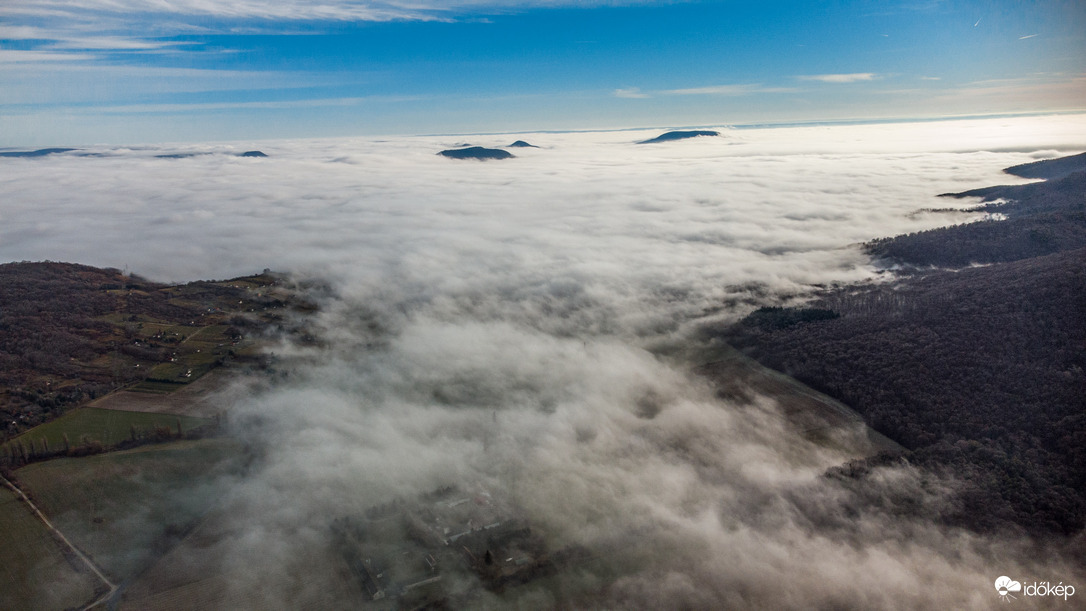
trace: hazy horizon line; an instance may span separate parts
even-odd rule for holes
[[[629,126],[617,128],[552,129],[466,132],[439,132],[408,134],[364,134],[329,136],[270,137],[224,140],[182,140],[151,142],[74,144],[56,144],[34,147],[0,146],[0,151],[43,150],[53,148],[70,148],[103,146],[128,148],[135,147],[152,147],[185,144],[220,144],[246,142],[268,142],[300,140],[316,141],[359,138],[412,138],[520,135],[531,134],[566,134],[611,133],[652,130],[679,130],[717,128],[741,130],[825,126],[871,125],[911,123],[928,123],[946,121],[1053,116],[1072,116],[1086,113],[1086,108],[1076,109],[946,115],[907,117],[903,116],[871,118],[813,119],[734,123],[705,123],[682,125],[663,125]]]

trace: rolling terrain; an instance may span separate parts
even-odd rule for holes
[[[1074,535],[1086,526],[1086,330],[1086,251],[1083,247],[1083,155],[1030,164],[1028,174],[1058,176],[1047,182],[985,189],[957,195],[1001,200],[985,207],[1008,217],[874,241],[869,251],[904,270],[893,282],[827,289],[804,308],[763,308],[722,334],[734,345],[769,367],[789,374],[854,408],[871,427],[909,449],[908,460],[958,482],[955,503],[943,509],[939,520],[984,532],[1019,529],[1038,535]]]
[[[62,264],[15,264],[4,272],[41,306],[11,298],[1,332],[11,332],[8,406],[15,424],[0,453],[8,485],[0,499],[8,566],[0,576],[4,608],[259,609],[285,605],[336,608],[643,606],[671,599],[674,586],[692,586],[679,600],[738,607],[755,600],[780,609],[801,604],[883,607],[903,593],[874,584],[819,595],[834,574],[865,575],[874,557],[914,585],[951,573],[952,594],[923,590],[908,601],[970,600],[971,582],[991,568],[974,558],[961,573],[953,564],[969,554],[1021,553],[1020,540],[1058,552],[1082,529],[1083,389],[1082,247],[1002,257],[999,240],[973,240],[968,257],[948,249],[946,236],[1002,224],[1014,230],[1044,214],[1074,214],[1074,175],[1063,161],[1043,184],[1010,187],[991,202],[994,220],[924,233],[928,251],[914,237],[877,241],[887,280],[825,289],[802,307],[763,307],[733,327],[707,326],[701,334],[670,333],[636,348],[590,334],[548,333],[502,320],[455,321],[467,300],[405,300],[383,310],[377,295],[307,299],[277,274],[167,286],[105,270]],[[291,334],[270,366],[259,341]],[[58,341],[54,353],[34,346],[33,328]],[[803,581],[780,592],[763,571]],[[891,257],[908,245],[925,258]],[[676,289],[663,296],[680,304],[690,295]],[[553,320],[580,315],[573,306]],[[771,304],[772,293],[750,299]]]
[[[283,325],[287,313],[312,307],[292,299],[276,277],[267,274],[216,282],[197,282],[176,286],[155,283],[114,270],[53,262],[0,264],[0,419],[0,441],[11,439],[29,428],[59,417],[70,409],[121,388],[139,392],[168,393],[178,390],[228,361],[244,361],[255,354],[246,335],[260,335],[261,330]]]
[[[3,515],[3,569],[0,573],[0,607],[7,609],[62,609],[92,607],[123,592],[128,583],[187,536],[217,502],[209,486],[217,478],[241,472],[246,454],[243,444],[221,434],[219,420],[243,387],[231,382],[243,372],[265,366],[258,338],[274,337],[297,313],[313,307],[292,291],[276,286],[282,279],[266,274],[224,281],[168,286],[89,266],[47,262],[0,265],[4,285],[0,318],[4,364],[3,411],[8,417],[7,442],[0,444],[0,511]]]
[[[245,424],[219,428],[220,418],[245,389],[230,383],[239,367],[226,360],[226,367],[174,382],[160,371],[173,362],[148,363],[150,389],[146,379],[77,405],[8,441],[1,454],[12,489],[0,507],[10,518],[6,536],[15,538],[8,550],[12,567],[41,567],[32,571],[6,571],[7,607],[58,609],[105,603],[131,609],[261,608],[260,583],[244,573],[244,566],[222,566],[220,555],[238,533],[236,502],[223,495],[222,482],[242,481],[250,469],[264,467],[247,442]],[[695,354],[680,351],[662,357],[701,364],[697,372],[717,385],[721,398],[745,403],[760,395],[784,409],[751,407],[762,418],[793,429],[842,460],[901,450],[897,445],[868,429],[854,412],[833,400],[724,346]],[[305,594],[328,608],[353,607],[370,597],[359,584],[357,569],[335,551],[334,530],[309,544],[293,561],[300,580],[307,562],[330,563],[336,570],[320,578],[321,592]],[[548,582],[574,558],[607,572],[605,564],[574,547],[539,554],[526,572],[509,563],[508,574],[487,586],[515,601],[520,583]],[[129,307],[120,312],[98,313],[99,319],[142,325],[128,340],[148,342],[177,333],[197,342],[202,334],[220,334],[221,324],[171,324]],[[249,279],[158,288],[193,298],[245,283],[243,305],[251,304],[267,287]],[[447,589],[434,582],[402,598],[403,604],[477,600],[476,589]],[[487,542],[481,538],[469,563],[459,568],[450,564],[444,570],[458,581],[491,574],[481,565]],[[81,277],[119,279],[112,271],[50,264],[49,273],[75,272]],[[280,319],[275,311],[246,325],[248,336],[257,336],[261,326]],[[75,284],[89,296],[115,289]],[[116,338],[100,323],[98,340],[107,345]],[[300,595],[313,589],[302,580],[290,587]],[[59,379],[56,373],[26,369],[27,380],[46,374]],[[653,403],[648,398],[643,418],[655,418]],[[64,302],[63,289],[54,284],[53,299]],[[582,589],[570,596],[591,598],[591,591]],[[513,526],[506,536],[515,538],[525,536]],[[45,594],[45,583],[65,584]],[[443,562],[458,564],[456,552]],[[531,549],[544,545],[537,534]],[[70,325],[73,335],[84,331],[77,325]]]

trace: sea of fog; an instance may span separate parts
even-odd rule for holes
[[[740,405],[722,401],[682,364],[653,356],[652,346],[680,342],[706,320],[734,320],[760,303],[800,300],[813,286],[887,279],[858,247],[866,240],[980,218],[975,214],[927,210],[970,207],[977,202],[935,197],[941,193],[1025,181],[1000,173],[1006,166],[1086,151],[1086,115],[1067,115],[891,124],[721,129],[721,136],[657,144],[637,144],[661,131],[333,139],[86,148],[45,157],[0,159],[0,260],[64,260],[120,268],[160,281],[219,279],[271,269],[324,280],[332,286],[314,323],[318,342],[275,347],[288,371],[279,382],[258,384],[228,412],[263,458],[245,479],[224,481],[219,493],[234,521],[205,560],[227,575],[238,599],[259,607],[329,603],[321,576],[333,572],[320,555],[329,519],[449,484],[502,491],[555,546],[582,545],[594,559],[566,575],[502,595],[481,594],[476,603],[544,609],[562,603],[609,608],[988,608],[996,600],[992,582],[1002,574],[1064,579],[1070,569],[1011,536],[986,537],[895,516],[894,508],[842,518],[853,494],[819,474],[848,458],[792,432],[767,398]],[[920,488],[921,475],[905,466],[879,473],[881,485],[916,504],[950,503],[953,480]],[[435,153],[458,145],[505,146],[519,138],[538,147],[509,149],[516,158],[487,162],[446,159]],[[236,156],[257,148],[266,158]]]

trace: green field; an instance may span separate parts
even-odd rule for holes
[[[48,610],[74,608],[91,601],[95,593],[94,589],[100,582],[89,572],[77,570],[78,560],[74,565],[67,560],[60,545],[35,515],[6,487],[0,487],[0,576],[0,609],[10,610],[35,609]]]
[[[156,364],[151,370],[145,382],[136,385],[131,389],[139,391],[158,392],[169,391],[170,387],[162,386],[162,383],[173,384],[185,384],[195,380],[206,373],[228,356],[232,347],[232,339],[226,335],[227,325],[210,325],[196,329],[189,327],[171,327],[165,331],[167,335],[186,336],[185,340],[171,349],[176,353],[173,361]]]
[[[169,394],[185,386],[185,383],[165,382],[145,380],[128,387],[126,390],[134,392],[139,392],[157,394]]]
[[[131,578],[185,535],[217,500],[218,477],[233,471],[240,455],[240,444],[228,439],[186,440],[79,458],[64,458],[31,464],[16,471],[23,489],[32,496],[39,507],[72,542],[88,554],[113,578],[120,580]]]
[[[157,427],[168,427],[176,433],[179,423],[182,432],[213,422],[208,419],[184,416],[92,408],[79,408],[69,412],[57,419],[36,427],[0,446],[0,453],[11,453],[15,451],[15,446],[21,443],[29,452],[32,443],[38,452],[44,451],[46,442],[50,451],[63,449],[66,435],[71,449],[84,445],[84,437],[98,441],[106,449],[131,438],[133,426],[138,432],[151,433]]]
[[[229,326],[221,324],[198,326],[151,321],[144,316],[130,321],[131,315],[114,312],[98,318],[125,328],[130,337],[135,337],[151,346],[158,346],[172,357],[170,361],[153,364],[147,375],[146,379],[131,386],[129,390],[162,394],[172,392],[199,378],[216,366],[222,364],[232,353],[235,338],[228,335]],[[136,363],[130,359],[122,359],[115,351],[106,362],[99,364],[99,369],[129,369]]]

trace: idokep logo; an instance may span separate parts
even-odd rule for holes
[[[1054,586],[1049,582],[1035,582],[1025,585],[1006,576],[1001,576],[995,580],[994,585],[1002,601],[1006,602],[1018,598],[1012,593],[1020,593],[1026,597],[1051,596],[1062,597],[1065,601],[1076,592],[1073,585],[1065,585],[1061,582]]]
[[[1022,588],[1020,582],[1012,580],[1006,576],[1001,576],[995,580],[995,587],[1001,599],[1005,602],[1016,597],[1011,594],[1013,592],[1020,592]]]

